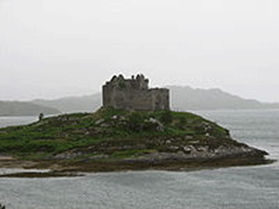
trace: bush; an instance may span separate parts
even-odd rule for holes
[[[171,123],[172,123],[173,119],[173,117],[171,113],[171,111],[166,111],[161,115],[160,120],[163,124],[167,125]]]
[[[139,113],[137,112],[132,113],[129,117],[130,127],[132,131],[134,131],[138,132],[142,130],[142,127],[144,120],[143,116]]]
[[[179,118],[179,126],[181,126],[185,125],[187,121],[185,117],[181,116]]]

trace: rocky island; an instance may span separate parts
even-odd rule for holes
[[[125,110],[101,108],[96,113],[86,113],[70,114],[47,118],[29,125],[10,127],[0,129],[0,167],[11,168],[23,168],[27,169],[42,168],[58,172],[71,172],[75,171],[94,172],[130,170],[156,169],[169,170],[186,170],[217,167],[262,164],[269,162],[264,157],[267,152],[250,147],[245,144],[237,142],[230,137],[229,131],[211,122],[191,113],[179,112],[172,112],[167,110],[149,111],[129,111]]]
[[[6,174],[1,176],[40,176],[44,177],[51,176],[71,175],[75,172],[96,172],[151,169],[170,170],[188,170],[219,167],[262,164],[271,162],[265,159],[266,152],[236,141],[230,137],[229,131],[210,121],[191,113],[169,111],[168,91],[164,89],[149,90],[146,86],[146,81],[143,77],[133,78],[128,82],[121,77],[111,79],[111,83],[116,89],[110,89],[110,95],[104,95],[104,106],[94,113],[83,113],[67,114],[46,118],[29,125],[10,127],[0,129],[0,164],[1,168],[50,169],[50,173]],[[129,91],[128,97],[122,92]],[[142,97],[146,101],[138,101]],[[131,92],[131,83],[134,88]]]

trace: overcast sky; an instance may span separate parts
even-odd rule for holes
[[[125,77],[129,77],[133,74],[142,73],[149,78],[151,87],[170,85],[190,86],[194,88],[219,88],[230,93],[238,95],[244,98],[255,99],[266,102],[279,102],[279,0],[142,0],[0,0],[0,100],[29,100],[39,98],[50,99],[68,96],[79,96],[101,92],[101,86],[115,74],[122,73]]]

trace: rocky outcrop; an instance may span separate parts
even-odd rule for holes
[[[220,147],[215,150],[208,150],[208,147],[199,147],[199,151],[194,146],[184,147],[184,148],[187,153],[180,151],[176,153],[163,152],[159,152],[147,154],[141,156],[137,158],[132,158],[124,159],[123,162],[139,162],[160,163],[174,161],[181,161],[181,162],[185,161],[206,160],[213,160],[233,158],[261,158],[269,153],[254,148],[248,147]],[[179,148],[174,148],[177,149]]]

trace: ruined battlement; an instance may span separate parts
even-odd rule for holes
[[[107,82],[103,87],[103,107],[110,107],[119,109],[138,110],[169,110],[169,90],[165,88],[159,88],[149,89],[148,85],[149,81],[142,74],[135,77],[133,75],[130,79],[126,79],[121,75],[117,76],[113,76],[111,80]]]

